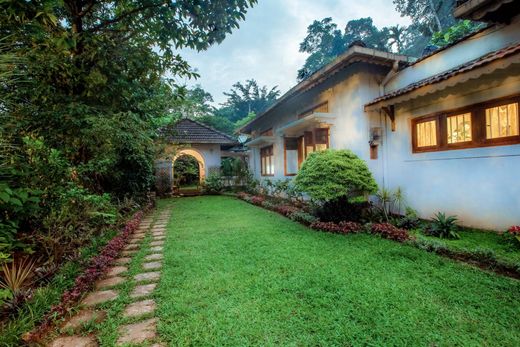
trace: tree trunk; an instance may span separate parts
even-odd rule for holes
[[[442,31],[443,29],[440,19],[436,10],[435,7],[433,0],[428,0],[431,11],[436,23],[438,27],[438,31]]]

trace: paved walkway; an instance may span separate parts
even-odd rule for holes
[[[100,306],[105,307],[119,298],[120,294],[119,288],[127,284],[131,286],[128,303],[122,312],[123,318],[122,323],[118,328],[118,337],[116,345],[136,344],[145,343],[149,346],[155,347],[164,346],[157,334],[157,320],[154,316],[156,304],[152,296],[160,278],[161,273],[166,226],[170,216],[170,210],[160,212],[155,220],[152,215],[145,217],[125,248],[121,256],[107,272],[105,276],[95,284],[95,290],[86,296],[81,304],[81,309],[60,328],[61,335],[52,341],[48,346],[55,347],[95,347],[99,345],[97,336],[93,333],[85,336],[89,325],[102,323],[106,318],[106,311],[98,308]],[[130,275],[129,268],[134,256],[143,249],[147,249],[147,253],[137,273]]]

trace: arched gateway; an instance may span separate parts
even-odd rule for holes
[[[195,158],[199,164],[199,183],[201,184],[212,171],[219,171],[222,158],[231,156],[244,155],[246,153],[237,153],[232,151],[233,147],[238,145],[237,141],[228,135],[199,122],[188,119],[182,119],[176,123],[165,127],[161,130],[161,134],[167,145],[166,152],[172,154],[162,159],[156,161],[155,166],[157,187],[159,192],[175,190],[174,177],[174,164],[177,159],[185,155]]]

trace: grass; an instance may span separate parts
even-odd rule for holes
[[[32,330],[45,314],[50,310],[51,306],[58,303],[64,291],[72,287],[76,277],[83,269],[79,262],[89,259],[98,253],[101,248],[117,234],[116,230],[110,229],[105,231],[99,236],[93,237],[92,242],[89,246],[84,247],[81,251],[80,261],[71,261],[62,266],[58,273],[49,284],[36,289],[31,300],[24,304],[15,317],[0,324],[0,346],[13,346],[20,345],[20,341],[22,334]]]
[[[448,240],[450,239],[441,239],[417,233],[421,238],[442,243],[450,249],[461,251],[475,252],[490,251],[494,253],[497,259],[503,260],[512,263],[520,264],[520,248],[506,242],[503,237],[495,232],[464,228],[459,232],[460,239]]]
[[[160,201],[161,206],[173,208],[165,248],[163,273],[155,296],[158,304],[159,330],[161,337],[171,345],[222,345],[347,346],[354,345],[387,346],[395,345],[442,346],[462,345],[467,346],[485,345],[520,346],[520,281],[496,275],[411,247],[364,234],[344,236],[315,232],[276,214],[229,197],[211,196]]]

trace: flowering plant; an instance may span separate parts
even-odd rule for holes
[[[100,278],[103,274],[118,256],[126,244],[129,237],[138,227],[143,216],[143,212],[139,211],[126,223],[124,228],[119,234],[106,244],[99,254],[91,259],[87,268],[75,279],[74,286],[63,293],[59,304],[52,306],[50,311],[44,317],[39,327],[24,336],[24,340],[28,343],[32,343],[39,340],[52,328],[55,321],[64,317],[81,298],[85,292],[89,291],[93,286],[95,281]]]
[[[507,230],[508,231],[504,233],[506,237],[510,242],[515,244],[518,246],[520,246],[520,226],[512,226]]]

